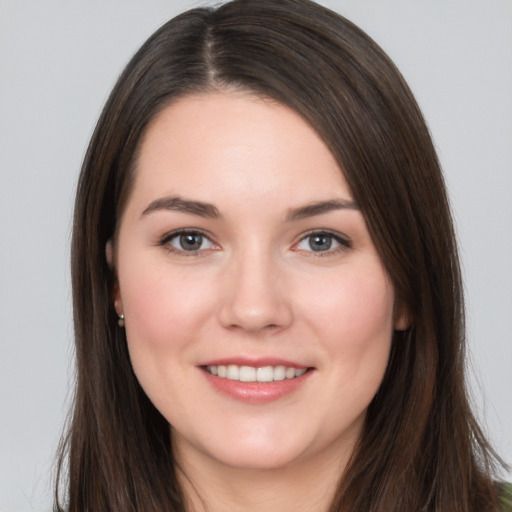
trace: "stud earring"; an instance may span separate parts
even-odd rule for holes
[[[118,315],[118,326],[122,328],[125,326],[125,320],[124,313],[122,313]]]

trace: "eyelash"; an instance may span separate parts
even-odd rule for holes
[[[166,248],[168,252],[181,256],[189,257],[190,256],[196,256],[206,251],[205,249],[201,249],[186,251],[188,250],[176,248],[171,244],[172,240],[184,235],[202,236],[203,240],[208,240],[211,244],[215,245],[210,236],[204,232],[200,230],[190,229],[181,229],[165,234],[157,244]]]
[[[324,251],[305,250],[305,252],[310,253],[308,256],[317,257],[327,257],[344,252],[352,248],[352,242],[347,237],[343,236],[339,233],[325,229],[320,230],[314,230],[304,234],[294,246],[297,247],[303,242],[315,236],[320,237],[324,236],[334,241],[340,245],[332,249],[330,248]],[[302,250],[297,248],[296,251]]]
[[[352,248],[352,241],[336,232],[324,229],[311,231],[303,235],[297,243],[295,243],[292,250],[297,251],[303,251],[314,257],[325,257],[344,252]],[[187,229],[182,229],[168,233],[161,238],[158,245],[166,248],[168,252],[187,257],[198,255],[212,249],[207,249],[187,250],[174,247],[171,243],[174,239],[184,235],[201,236],[203,240],[208,240],[211,244],[215,245],[210,236],[201,230]],[[324,251],[314,251],[311,247],[311,241],[309,245],[311,250],[298,249],[298,245],[315,236],[318,237],[325,237],[335,241],[339,246],[332,249],[330,248]]]

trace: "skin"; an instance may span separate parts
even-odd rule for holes
[[[129,351],[135,373],[147,395],[170,424],[175,455],[188,477],[182,482],[192,510],[203,510],[202,498],[211,510],[309,510],[325,510],[360,433],[368,405],[377,391],[387,365],[393,329],[405,328],[405,315],[397,311],[394,291],[339,166],[319,136],[297,113],[282,105],[244,93],[227,92],[188,96],[165,108],[150,124],[141,145],[134,186],[122,216],[114,249],[118,284],[114,291],[116,311],[124,314]],[[303,384],[291,393],[268,403],[254,404],[222,394],[206,379],[202,363],[225,357],[279,357],[311,368]],[[155,199],[175,197],[212,204],[219,216],[215,218],[187,211],[155,207]],[[342,201],[346,207],[290,219],[290,212],[320,201]],[[186,250],[174,232],[183,228],[204,234],[199,250]],[[315,252],[310,245],[312,230],[332,246]]]

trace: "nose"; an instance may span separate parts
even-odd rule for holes
[[[289,294],[285,284],[283,274],[280,270],[278,261],[270,255],[266,255],[259,251],[243,251],[235,261],[230,261],[222,283],[222,300],[219,310],[219,320],[224,327],[232,330],[236,329],[253,333],[260,333],[264,331],[279,331],[286,328],[292,323],[293,317]]]

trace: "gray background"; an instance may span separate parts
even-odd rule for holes
[[[68,258],[73,190],[86,145],[102,105],[119,71],[139,45],[168,18],[200,2],[143,0],[77,1],[0,0],[0,512],[42,511],[51,509],[50,470],[69,399],[72,376],[72,339]],[[410,84],[429,122],[446,174],[457,223],[466,283],[472,373],[470,377],[476,405],[492,440],[509,463],[512,459],[512,118],[512,2],[492,0],[422,1],[362,0],[356,1],[330,0],[323,3],[347,16],[377,40],[396,62]]]

